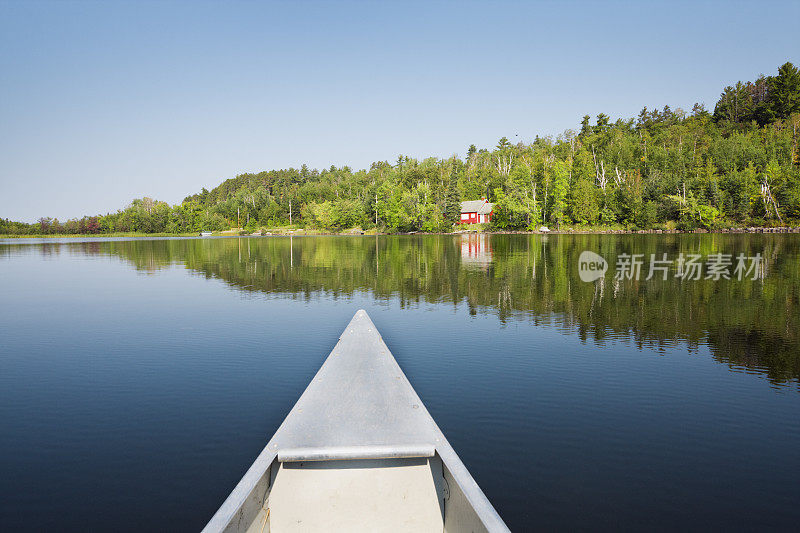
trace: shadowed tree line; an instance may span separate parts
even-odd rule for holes
[[[497,315],[501,321],[524,321],[576,333],[586,342],[626,341],[641,347],[673,346],[679,342],[694,347],[707,344],[716,360],[735,369],[752,369],[765,374],[775,383],[800,379],[800,241],[795,235],[709,235],[554,235],[548,236],[508,235],[356,237],[206,239],[58,244],[42,246],[42,253],[68,252],[115,256],[149,273],[174,265],[184,266],[198,275],[223,280],[237,290],[310,300],[322,297],[347,297],[356,293],[367,293],[378,299],[398,301],[402,308],[423,302],[465,305],[467,312]],[[676,257],[680,254],[760,254],[764,259],[764,279],[679,280],[674,277],[674,264],[667,281],[658,276],[645,282],[646,267],[640,280],[615,280],[615,258],[624,253]],[[578,279],[578,257],[583,250],[593,250],[610,261],[605,278],[589,284]],[[482,245],[476,256],[469,245]]]
[[[423,231],[450,231],[459,218],[460,200],[487,198],[496,204],[492,225],[499,229],[533,229],[542,224],[598,225],[634,228],[715,228],[731,225],[781,225],[800,222],[800,70],[786,62],[774,76],[761,76],[753,82],[739,82],[724,89],[712,114],[697,103],[691,111],[643,108],[636,118],[612,120],[608,115],[584,116],[578,130],[567,130],[556,138],[537,137],[530,143],[512,143],[504,136],[492,150],[470,146],[465,157],[414,159],[401,154],[391,165],[388,161],[374,162],[369,169],[354,170],[346,166],[317,170],[306,167],[241,174],[215,187],[187,197],[175,207],[149,198],[138,199],[115,213],[60,222],[47,217],[32,225],[0,219],[0,234],[111,233],[116,232],[179,233],[227,229],[234,226],[250,231],[291,224],[333,231],[357,226],[392,232]]]

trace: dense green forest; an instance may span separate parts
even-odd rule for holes
[[[492,150],[470,146],[466,157],[414,159],[401,154],[394,163],[376,162],[367,169],[355,171],[348,167],[313,170],[307,167],[242,174],[208,190],[186,197],[179,206],[146,198],[134,200],[129,206],[114,213],[60,222],[47,217],[32,225],[0,219],[0,234],[112,233],[117,232],[182,233],[242,227],[248,233],[262,228],[290,225],[330,230],[358,227],[393,232],[451,230],[459,215],[460,201],[485,197],[496,204],[492,228],[512,230],[534,229],[541,224],[639,228],[711,229],[728,226],[797,224],[800,219],[800,69],[787,62],[775,74],[725,87],[712,113],[697,103],[689,113],[681,109],[643,109],[635,119],[611,119],[608,115],[584,116],[578,130],[567,130],[556,138],[538,137],[530,143],[513,144],[504,136]]]

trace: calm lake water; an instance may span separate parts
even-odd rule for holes
[[[289,411],[357,309],[366,308],[404,371],[459,455],[512,530],[553,529],[698,530],[713,529],[797,529],[800,512],[800,235],[438,236],[25,241],[0,241],[0,530],[199,530],[217,509]],[[677,260],[649,280],[650,254],[675,260],[697,253],[705,264],[700,280],[676,278]],[[580,281],[578,256],[589,249],[609,261],[605,277],[593,282]],[[731,253],[730,279],[705,279],[710,255]],[[640,279],[614,279],[626,254],[645,254]],[[764,258],[745,277],[736,279],[737,255]]]

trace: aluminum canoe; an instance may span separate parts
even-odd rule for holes
[[[329,356],[262,452],[205,527],[203,532],[376,531],[502,532],[508,529],[428,412],[364,310],[357,311]]]

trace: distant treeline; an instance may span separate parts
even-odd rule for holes
[[[180,206],[145,198],[136,200],[116,213],[61,222],[47,217],[32,225],[0,219],[0,234],[107,233],[118,232],[181,233],[242,227],[247,231],[290,224],[333,230],[358,226],[389,231],[449,231],[458,219],[461,200],[487,198],[496,204],[491,225],[499,229],[531,229],[543,224],[558,226],[562,224],[620,226],[643,229],[664,227],[713,228],[728,225],[782,225],[800,220],[800,70],[788,62],[774,75],[724,88],[713,114],[697,103],[689,113],[679,109],[643,109],[635,119],[613,121],[602,112],[594,120],[584,115],[579,131],[567,130],[556,138],[538,137],[531,143],[512,143],[504,136],[492,150],[470,146],[466,158],[429,158],[421,161],[400,155],[394,163],[376,162],[368,169],[354,171],[348,167],[313,170],[307,167],[242,174],[208,190],[186,197]]]

